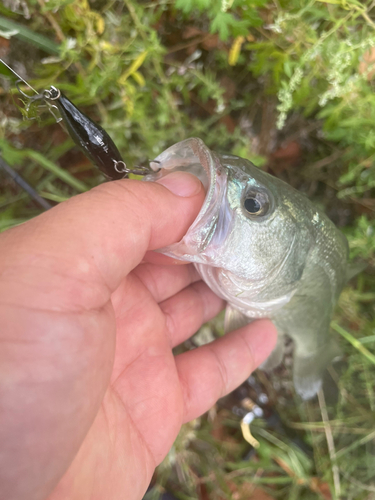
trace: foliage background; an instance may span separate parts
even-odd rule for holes
[[[109,132],[129,165],[147,161],[173,143],[191,136],[201,137],[210,148],[246,157],[262,168],[292,184],[324,208],[329,216],[347,235],[351,249],[351,258],[367,262],[367,270],[351,280],[341,297],[332,326],[345,354],[341,367],[330,371],[338,386],[338,400],[323,396],[303,404],[294,394],[290,382],[290,356],[272,377],[259,374],[199,420],[185,426],[165,462],[159,468],[147,498],[154,499],[168,491],[180,499],[318,499],[322,498],[375,499],[375,360],[374,301],[375,229],[374,222],[375,196],[375,1],[338,0],[301,2],[297,0],[89,0],[4,0],[0,8],[0,56],[39,91],[55,83],[75,103]],[[2,157],[48,201],[56,204],[104,180],[85,158],[49,113],[33,105],[27,113],[6,70],[0,67],[0,145]],[[0,170],[0,231],[38,215],[40,207]],[[257,402],[263,393],[264,418],[256,420],[252,431],[262,445],[255,453],[240,436],[239,423],[249,397]],[[219,319],[204,327],[193,343],[222,333]]]

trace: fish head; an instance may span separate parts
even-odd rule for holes
[[[259,317],[268,315],[288,302],[295,292],[304,269],[307,257],[313,241],[313,232],[309,223],[312,215],[306,207],[306,199],[290,186],[255,167],[250,161],[231,155],[220,155],[210,150],[200,139],[192,138],[173,145],[156,158],[151,167],[160,169],[158,173],[150,175],[147,180],[155,180],[173,171],[181,170],[195,174],[202,182],[206,191],[205,201],[198,215],[181,241],[159,250],[164,254],[178,259],[195,263],[204,280],[219,295],[245,314]]]

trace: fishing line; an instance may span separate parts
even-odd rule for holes
[[[33,91],[37,94],[40,94],[25,80],[14,70],[6,63],[0,57],[0,62],[4,64],[17,78],[25,84]],[[30,96],[28,96],[25,94],[24,94],[25,96],[30,98]],[[24,93],[22,92],[21,92],[22,94]]]

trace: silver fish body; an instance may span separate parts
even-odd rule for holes
[[[162,169],[145,180],[153,180],[176,170],[188,171],[198,176],[206,187],[206,197],[200,213],[181,241],[161,250],[165,254],[181,260],[193,262],[202,278],[215,293],[227,301],[226,330],[232,330],[257,318],[267,317],[273,320],[280,334],[277,346],[262,368],[270,370],[282,361],[285,335],[292,337],[294,344],[293,377],[296,390],[305,400],[311,397],[319,390],[323,372],[329,363],[339,352],[329,333],[329,326],[334,306],[345,283],[348,249],[346,238],[322,212],[302,194],[284,182],[260,170],[249,161],[232,155],[220,155],[209,150],[200,139],[192,138],[174,145],[157,157],[155,167]]]

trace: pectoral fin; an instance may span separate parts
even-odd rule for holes
[[[269,372],[278,366],[282,361],[284,356],[285,344],[285,337],[279,331],[278,336],[277,343],[274,349],[269,356],[260,366],[261,369]]]
[[[293,369],[293,373],[294,385],[297,392],[302,398],[306,400],[312,398],[319,390],[321,388],[324,372],[331,361],[341,355],[341,351],[336,343],[332,340],[308,356],[302,356],[298,354],[298,349],[294,352]]]
[[[349,263],[346,272],[346,282],[350,281],[351,279],[365,270],[368,266],[368,264],[363,262],[359,262],[355,263]]]
[[[225,333],[231,332],[248,324],[252,322],[253,320],[242,313],[228,304],[226,308],[224,322],[224,329]]]

